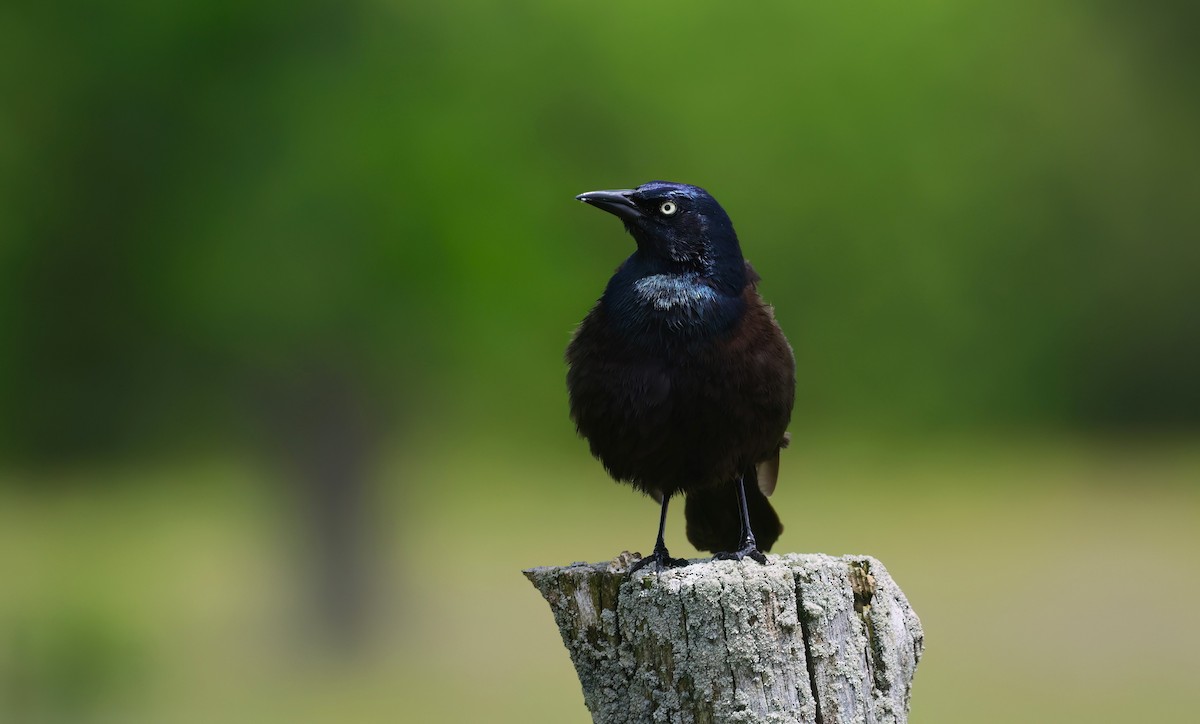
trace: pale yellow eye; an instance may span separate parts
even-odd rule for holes
[[[660,212],[664,215],[673,215],[677,210],[677,206],[674,202],[666,201],[660,207]]]

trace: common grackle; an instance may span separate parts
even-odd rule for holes
[[[759,277],[744,258],[730,218],[712,196],[697,186],[657,181],[633,189],[589,192],[575,198],[619,217],[638,245],[609,281],[602,296],[577,329],[566,351],[571,418],[611,477],[630,484],[662,503],[654,555],[640,561],[633,571],[652,560],[659,569],[687,563],[670,557],[663,538],[669,500],[684,493],[688,538],[698,549],[716,552],[715,558],[766,560],[764,554],[779,537],[783,527],[766,497],[773,492],[794,398],[795,366],[792,351],[773,315],[756,290]]]

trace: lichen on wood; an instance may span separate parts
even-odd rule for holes
[[[648,567],[630,576],[627,569],[637,558],[626,553],[610,562],[530,569],[524,572],[549,603],[580,680],[585,701],[596,723],[671,722],[702,724],[728,722],[902,724],[906,722],[912,678],[924,644],[920,622],[881,563],[866,556],[771,555],[768,563],[699,560],[685,567],[657,572]]]

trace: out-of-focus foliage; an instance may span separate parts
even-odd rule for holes
[[[1014,721],[1042,711],[1050,721],[1124,721],[1194,709],[1194,655],[1200,630],[1171,607],[1197,593],[1183,571],[1194,548],[1200,414],[1200,50],[1194,1],[638,3],[203,0],[52,3],[15,0],[0,7],[0,721],[584,721],[586,716],[549,618],[516,568],[609,556],[651,542],[655,507],[608,483],[566,420],[562,347],[631,245],[613,219],[573,202],[575,193],[668,178],[707,186],[727,208],[798,355],[799,398],[777,504],[787,526],[781,548],[877,554],[912,597],[930,638],[913,700],[920,721]],[[360,657],[309,656],[314,606],[343,647]],[[1146,622],[1137,638],[1113,631],[1132,617]]]
[[[629,250],[614,227],[570,202],[575,192],[668,177],[707,185],[728,206],[801,357],[801,423],[902,426],[1195,424],[1200,410],[1196,208],[1200,185],[1194,45],[1180,30],[1194,13],[1186,3],[1129,9],[1114,3],[911,3],[850,8],[825,4],[617,4],[600,9],[550,3],[120,2],[84,7],[19,2],[2,10],[0,49],[6,92],[0,127],[4,448],[32,459],[146,447],[227,427],[236,402],[268,380],[329,364],[365,381],[370,396],[393,401],[426,392],[424,404],[479,420],[548,427],[561,400],[559,348],[614,266]]]

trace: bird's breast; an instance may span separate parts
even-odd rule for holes
[[[633,285],[634,296],[641,305],[660,312],[683,311],[700,311],[716,302],[716,292],[709,286],[699,282],[693,278],[677,275],[659,274],[638,279]]]
[[[619,311],[615,318],[632,333],[649,333],[656,339],[663,339],[662,335],[684,338],[706,337],[723,332],[736,320],[740,313],[742,304],[740,299],[721,294],[697,275],[657,274],[635,279],[615,301]]]

